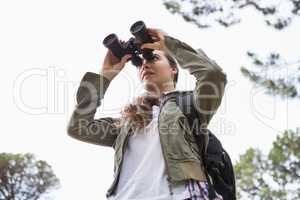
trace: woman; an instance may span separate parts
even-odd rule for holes
[[[203,167],[198,147],[193,137],[192,132],[186,129],[185,117],[176,104],[174,98],[167,98],[176,92],[176,84],[178,77],[178,67],[176,61],[182,69],[187,69],[196,79],[196,85],[194,91],[197,109],[200,115],[201,127],[205,128],[220,105],[226,83],[226,75],[214,61],[208,58],[202,50],[197,51],[185,43],[174,38],[157,29],[147,29],[155,43],[143,44],[142,48],[149,48],[154,49],[154,60],[144,60],[142,65],[138,67],[138,76],[144,86],[146,92],[134,100],[134,102],[124,107],[121,112],[121,118],[106,117],[94,120],[96,109],[100,106],[106,90],[111,82],[124,67],[131,55],[125,55],[120,62],[108,50],[99,75],[88,71],[83,78],[77,92],[77,104],[68,126],[68,134],[73,137],[82,141],[105,146],[113,147],[115,151],[114,170],[114,180],[106,195],[109,200],[167,200],[171,199],[178,200],[188,199],[195,200],[208,200],[207,181],[203,171]],[[221,196],[217,194],[217,199],[222,200]]]

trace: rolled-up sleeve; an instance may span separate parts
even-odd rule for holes
[[[220,105],[224,92],[225,86],[227,82],[227,78],[221,67],[213,60],[208,57],[201,49],[196,50],[187,44],[181,41],[170,36],[165,36],[165,43],[167,48],[167,52],[176,59],[181,68],[188,70],[190,74],[196,78],[196,82],[194,90],[195,108],[198,110],[202,128],[206,128],[207,127],[212,117],[215,113]]]
[[[97,108],[101,105],[101,101],[104,97],[104,95],[110,83],[110,81],[103,75],[90,72],[87,72],[82,79],[79,87],[76,94],[77,105],[76,105],[69,122],[67,126],[67,131],[68,135],[72,137],[81,141],[104,146],[108,146],[113,147],[114,141],[121,130],[113,124],[118,118],[106,117],[98,119],[94,119],[95,114]]]

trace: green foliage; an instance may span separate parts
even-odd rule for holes
[[[183,17],[183,19],[194,24],[200,28],[204,28],[211,27],[212,24],[217,23],[225,27],[229,27],[242,21],[239,15],[242,9],[250,7],[253,8],[257,11],[263,15],[266,25],[274,28],[280,30],[284,29],[290,25],[294,17],[300,15],[300,1],[298,0],[271,1],[249,0],[229,0],[225,1],[215,0],[163,0],[163,3],[167,10],[173,14],[177,14]]]
[[[246,7],[252,7],[259,12],[262,13],[265,18],[266,24],[276,29],[281,30],[288,26],[291,22],[293,16],[300,16],[300,0],[270,1],[266,2],[258,0],[231,0],[227,1],[211,0],[164,0],[163,3],[167,10],[174,14],[178,14],[183,17],[185,21],[195,24],[200,28],[206,28],[211,26],[215,22],[226,27],[229,27],[234,24],[241,22],[241,19],[237,18],[235,13]],[[294,98],[299,96],[300,68],[300,60],[292,64],[293,65],[298,63],[299,67],[296,73],[289,75],[283,78],[273,78],[273,70],[285,67],[288,71],[291,66],[292,63],[284,62],[279,53],[270,53],[269,57],[263,60],[259,56],[252,52],[247,52],[248,57],[252,60],[252,65],[260,70],[256,71],[250,70],[244,66],[240,69],[243,75],[256,84],[266,88],[266,93],[270,95],[278,95],[282,97],[289,97]],[[288,15],[279,14],[283,11],[283,7],[285,7],[284,13]]]
[[[266,93],[270,95],[279,95],[282,97],[288,97],[292,98],[299,97],[299,87],[298,87],[300,80],[300,68],[292,70],[297,64],[300,65],[300,60],[295,63],[288,63],[283,60],[278,53],[271,53],[266,59],[262,59],[258,57],[255,53],[251,52],[247,52],[248,57],[252,60],[252,68],[255,69],[251,71],[245,67],[241,67],[241,73],[251,81],[256,84],[266,88]],[[276,78],[276,74],[278,77],[278,73],[282,73],[280,77]],[[284,77],[284,73],[286,76]]]
[[[59,185],[59,181],[53,172],[50,166],[44,161],[35,159],[34,155],[30,154],[22,154],[0,153],[0,200],[35,200],[39,199],[42,195],[47,194],[50,190],[55,188]]]
[[[299,153],[300,145],[300,131],[286,131],[275,140],[272,148],[267,156],[263,155],[260,150],[251,148],[247,150],[245,154],[241,155],[239,160],[234,167],[236,176],[237,190],[239,199],[243,199],[272,200],[294,200],[299,199],[300,195],[300,151]]]

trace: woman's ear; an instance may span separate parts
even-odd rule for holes
[[[174,67],[173,66],[172,71],[174,74],[174,76],[177,72],[178,74],[178,69]]]

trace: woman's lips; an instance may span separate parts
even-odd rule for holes
[[[146,76],[153,75],[155,74],[151,72],[147,72],[143,75],[143,80]]]

